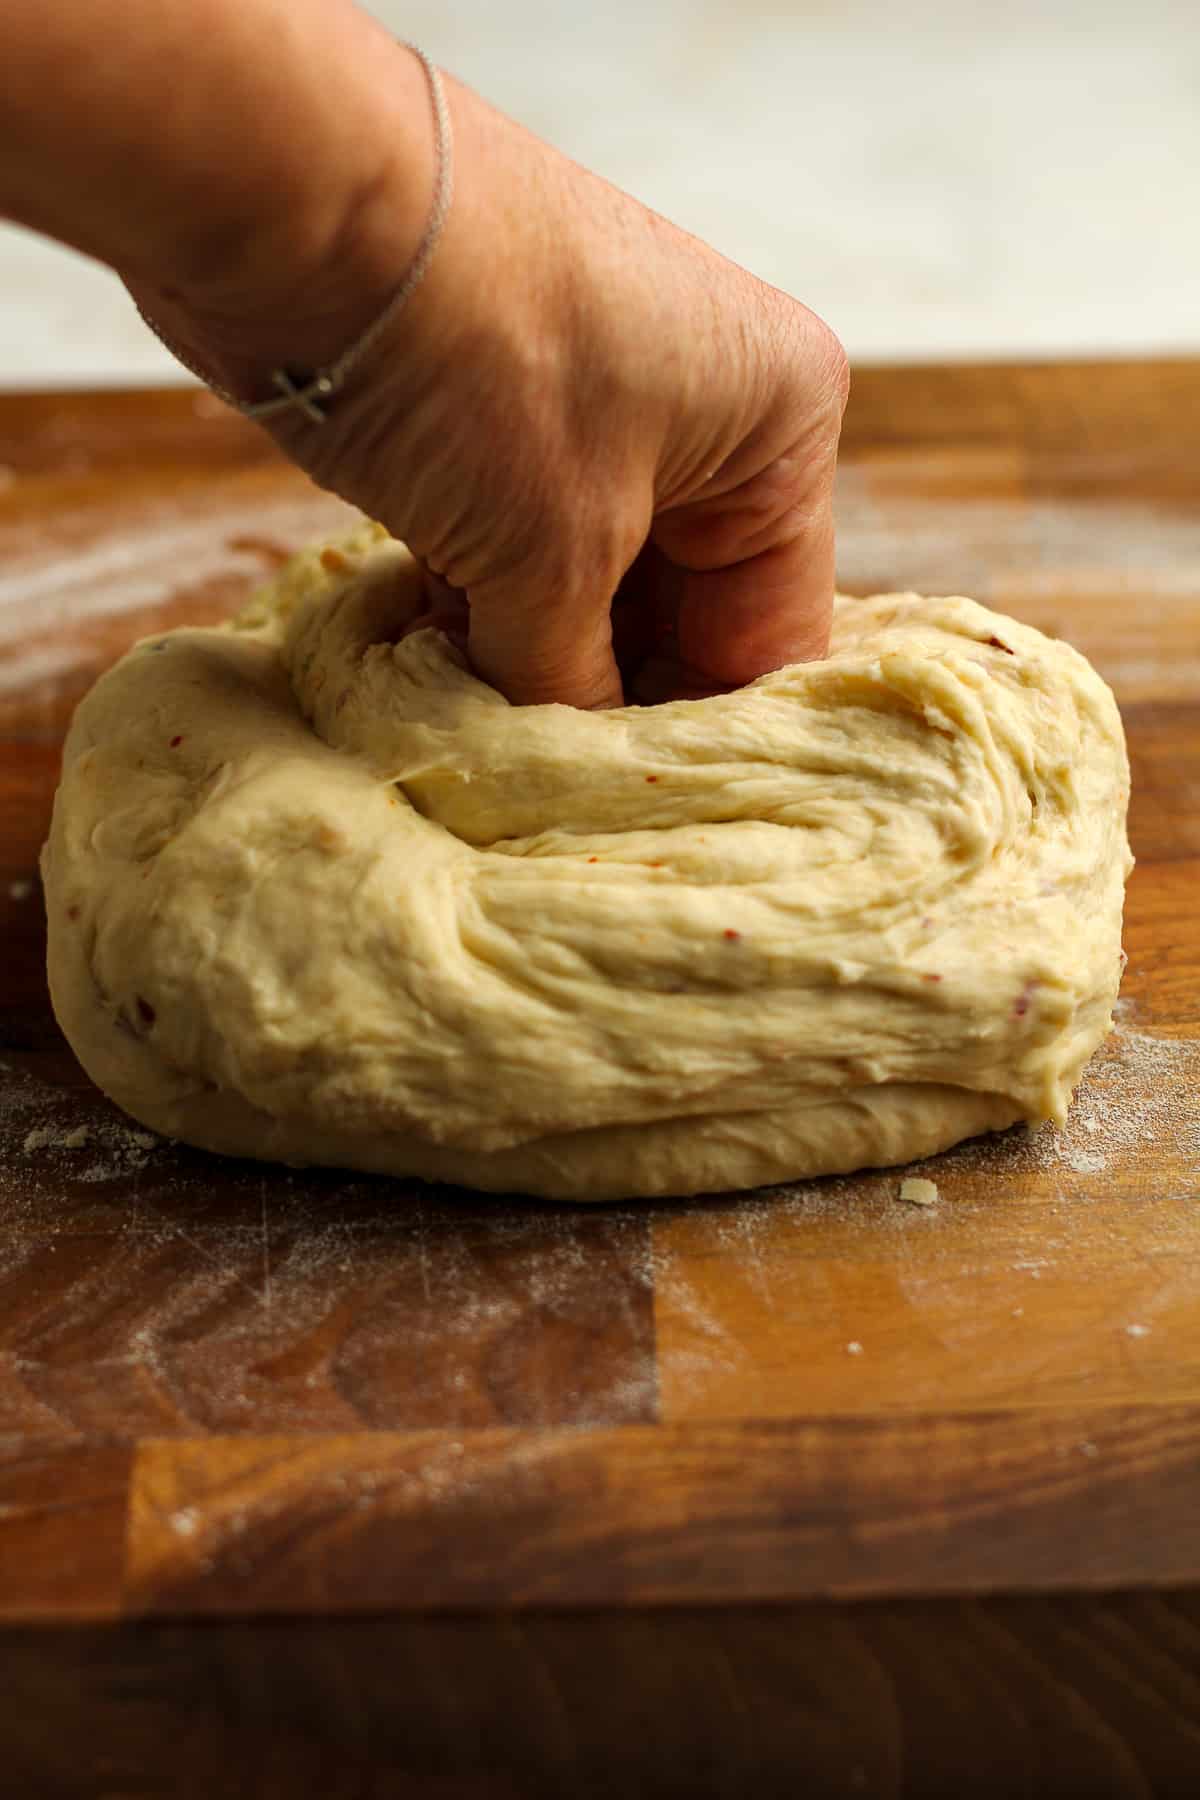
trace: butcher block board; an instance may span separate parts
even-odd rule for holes
[[[735,1792],[747,1768],[808,1767],[815,1792],[1033,1792],[1050,1765],[1077,1770],[1081,1793],[1158,1792],[1157,1773],[1200,1765],[1200,1382],[1200,363],[861,370],[850,407],[839,493],[841,585],[967,593],[1077,644],[1115,688],[1126,722],[1134,779],[1124,987],[1116,1021],[1062,1130],[982,1139],[918,1166],[939,1188],[935,1206],[902,1203],[894,1170],[680,1203],[579,1209],[340,1174],[224,1162],[139,1132],[89,1085],[58,1034],[47,999],[38,861],[70,710],[98,673],[139,636],[177,623],[220,620],[286,554],[346,517],[219,404],[194,393],[0,396],[0,1594],[13,1698],[0,1737],[22,1792],[151,1792],[178,1718],[196,1713],[196,1792],[294,1794],[368,1719],[393,1793],[583,1793],[585,1763],[638,1792]],[[73,1784],[75,1730],[104,1746],[109,1787]],[[1004,1696],[989,1785],[972,1759]],[[787,1736],[762,1696],[789,1691]]]

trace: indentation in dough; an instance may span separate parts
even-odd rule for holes
[[[553,706],[515,708],[475,676],[456,645],[431,628],[404,634],[426,602],[413,560],[374,527],[289,562],[230,627],[170,633],[170,655],[133,653],[99,683],[76,714],[45,862],[53,999],[68,1035],[93,1076],[140,1120],[167,1134],[237,1153],[328,1162],[578,1198],[699,1191],[903,1160],[1017,1119],[1061,1118],[1084,1063],[1107,1029],[1118,978],[1128,775],[1113,696],[1076,651],[962,598],[838,600],[829,658],[779,671],[729,695],[591,714]]]

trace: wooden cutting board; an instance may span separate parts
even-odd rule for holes
[[[335,526],[343,514],[207,396],[0,396],[0,1613],[27,1628],[0,1640],[16,1696],[0,1741],[26,1792],[72,1792],[74,1732],[104,1743],[114,1795],[170,1760],[178,1721],[199,1709],[224,1757],[267,1743],[244,1790],[210,1768],[196,1792],[300,1793],[368,1718],[401,1793],[580,1793],[584,1755],[638,1792],[735,1793],[756,1756],[825,1771],[811,1792],[1145,1792],[1144,1774],[1200,1759],[1200,1407],[1200,363],[860,371],[849,416],[839,504],[842,585],[967,593],[1076,642],[1117,690],[1135,773],[1126,978],[1118,1018],[1062,1132],[981,1140],[919,1167],[939,1185],[935,1207],[902,1204],[893,1171],[687,1203],[580,1210],[353,1177],[228,1163],[157,1142],[122,1120],[81,1075],[50,1017],[37,864],[69,711],[98,672],[136,637],[175,622],[218,619],[287,551]],[[762,1697],[782,1680],[791,1696],[786,1735]],[[1038,1788],[1052,1760],[1086,1785]],[[206,1638],[177,1635],[201,1616],[227,1621]],[[270,1624],[251,1655],[236,1621]],[[629,1745],[662,1757],[659,1787]],[[294,1721],[324,1719],[319,1746]]]

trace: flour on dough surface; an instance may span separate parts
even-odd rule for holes
[[[422,604],[415,565],[381,530],[363,526],[326,555],[304,552],[269,583],[231,627],[179,630],[141,643],[85,698],[72,725],[45,863],[52,996],[62,1026],[91,1077],[134,1117],[164,1134],[230,1154],[339,1165],[580,1200],[714,1191],[906,1161],[1018,1119],[1062,1118],[1083,1066],[1108,1029],[1119,980],[1128,770],[1113,695],[1077,651],[964,599],[890,595],[838,602],[830,655],[713,698],[599,713],[508,705],[435,630],[394,638]]]

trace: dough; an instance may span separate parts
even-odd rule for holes
[[[230,627],[180,630],[142,643],[96,685],[74,718],[45,861],[51,990],[62,1027],[91,1077],[135,1118],[167,1135],[229,1154],[339,1165],[580,1200],[721,1190],[905,1161],[1018,1120],[1061,1119],[1085,1062],[1107,1031],[1119,980],[1128,772],[1112,693],[1077,652],[965,599],[891,595],[838,602],[831,655],[716,698],[593,714],[555,706],[514,708],[470,672],[452,643],[430,628],[393,641],[421,604],[412,559],[375,527],[294,559]]]

